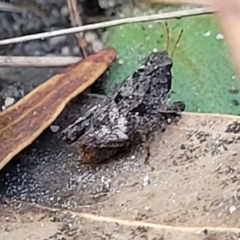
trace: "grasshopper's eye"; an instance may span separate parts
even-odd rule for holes
[[[139,68],[137,71],[137,72],[142,73],[145,71],[145,68]]]

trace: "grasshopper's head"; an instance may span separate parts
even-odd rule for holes
[[[145,64],[146,68],[147,68],[152,80],[158,84],[160,88],[160,84],[163,90],[164,88],[167,94],[170,91],[172,83],[172,78],[171,69],[173,65],[173,63],[171,59],[166,51],[162,51],[164,52],[156,52],[151,54]]]
[[[147,63],[149,65],[158,65],[160,67],[168,67],[170,70],[172,66],[172,61],[167,51],[158,52],[160,51],[156,52],[155,52],[151,54],[148,58]]]
[[[182,29],[181,31],[170,55],[168,54],[169,40],[169,31],[166,21],[165,24],[167,32],[167,44],[166,51],[152,53],[149,57],[145,64],[148,73],[151,74],[151,78],[156,88],[158,88],[160,93],[164,94],[168,94],[171,89],[172,82],[172,78],[171,69],[173,65],[172,59],[175,51],[182,35],[183,31]]]

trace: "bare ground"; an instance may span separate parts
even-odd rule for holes
[[[59,141],[56,134],[46,131],[36,142],[4,168],[0,175],[1,214],[0,219],[0,239],[34,239],[164,239],[168,240],[179,239],[193,240],[204,239],[240,239],[240,231],[239,209],[240,203],[239,176],[239,144],[240,140],[239,129],[240,119],[236,117],[220,115],[194,114],[186,113],[178,123],[170,126],[164,133],[160,132],[155,135],[151,145],[151,157],[148,162],[144,163],[145,153],[141,147],[137,147],[128,154],[104,164],[96,166],[84,166],[79,163],[77,153]],[[67,119],[64,113],[57,121],[60,125]]]

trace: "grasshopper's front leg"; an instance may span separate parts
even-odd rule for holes
[[[164,102],[160,108],[160,113],[176,113],[181,112],[185,110],[185,103],[181,101],[175,101],[177,102],[170,103],[170,104],[166,102]]]

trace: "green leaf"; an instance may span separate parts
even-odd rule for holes
[[[173,85],[172,89],[171,100],[181,100],[185,102],[187,111],[204,112],[212,112],[238,114],[240,113],[239,102],[240,104],[240,82],[232,68],[229,56],[219,28],[211,16],[197,16],[175,20],[169,20],[168,23],[170,35],[169,48],[169,52],[171,53],[181,30],[184,30],[182,37],[174,53],[173,60]],[[141,23],[124,25],[111,28],[107,45],[115,48],[118,52],[118,62],[111,69],[106,80],[106,91],[108,91],[121,82],[136,69],[155,48],[161,51],[166,49],[167,41],[167,37],[166,28],[163,22],[154,23]]]

